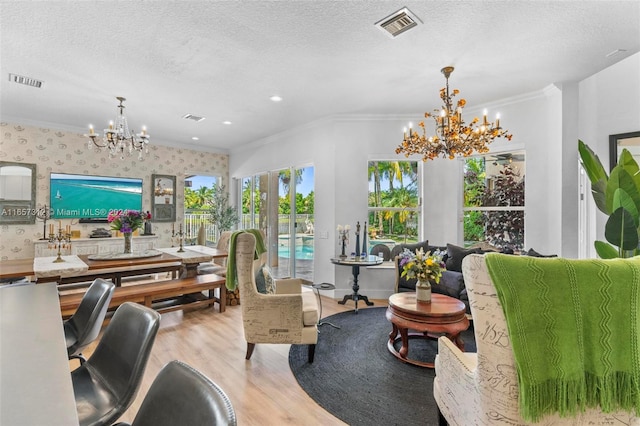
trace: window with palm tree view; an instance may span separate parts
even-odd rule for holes
[[[478,242],[487,242],[495,247],[517,251],[522,250],[524,245],[525,173],[525,157],[523,152],[506,152],[508,153],[492,154],[465,159],[464,168],[464,235],[465,245],[471,245]]]
[[[371,244],[384,243],[391,246],[396,243],[413,242],[417,241],[419,233],[418,225],[420,214],[420,209],[418,181],[418,161],[369,161],[368,168],[369,194],[368,199],[368,222]]]

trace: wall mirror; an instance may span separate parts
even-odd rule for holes
[[[152,221],[159,222],[171,222],[175,221],[176,215],[176,176],[153,174],[152,177],[152,210]]]
[[[13,224],[31,224],[35,223],[36,215],[35,207],[36,181],[36,164],[17,163],[0,161],[0,223]]]
[[[610,169],[614,168],[623,149],[627,149],[632,155],[638,164],[640,164],[640,131],[610,135],[609,140]]]

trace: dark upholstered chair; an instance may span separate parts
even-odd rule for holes
[[[386,261],[390,261],[391,259],[391,249],[385,244],[376,244],[371,248],[370,253],[371,255],[378,256],[381,252],[383,255],[383,260]]]
[[[163,368],[154,381],[131,425],[123,422],[113,426],[170,426],[233,425],[237,424],[235,412],[228,397],[222,389],[201,373],[189,366],[179,361],[172,361]]]
[[[86,360],[82,354],[82,350],[96,339],[99,333],[115,288],[113,283],[100,278],[96,278],[85,293],[77,310],[69,319],[64,322],[64,330],[69,359],[79,359],[81,366]]]
[[[156,311],[134,303],[126,302],[119,307],[114,314],[95,350],[88,360],[71,374],[80,426],[97,425],[109,425],[116,421],[129,407],[137,394],[160,323],[160,316]]]

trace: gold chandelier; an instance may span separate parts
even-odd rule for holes
[[[450,95],[448,79],[455,67],[448,66],[441,70],[446,79],[446,87],[440,90],[440,97],[444,104],[441,110],[434,109],[434,113],[425,112],[425,118],[433,117],[436,125],[436,134],[427,138],[424,121],[418,124],[422,129],[421,135],[413,131],[411,124],[409,126],[409,132],[405,127],[403,141],[396,149],[397,154],[404,153],[406,157],[415,154],[421,154],[423,161],[434,159],[439,156],[445,158],[454,159],[456,155],[469,156],[474,152],[485,153],[489,151],[488,145],[496,138],[503,137],[511,141],[512,135],[500,127],[499,116],[496,117],[495,124],[487,121],[487,115],[485,110],[482,124],[478,124],[480,120],[476,117],[467,126],[462,117],[462,110],[466,104],[466,100],[462,98],[458,100],[454,110],[454,97],[460,92],[456,88]]]
[[[99,139],[100,135],[95,132],[92,125],[89,126],[89,135],[84,135],[90,138],[87,144],[88,149],[92,148],[91,141],[96,148],[106,148],[109,153],[110,159],[119,154],[121,159],[124,159],[125,155],[130,156],[134,151],[138,152],[138,159],[143,161],[143,153],[148,154],[149,135],[146,131],[146,127],[143,126],[141,133],[137,134],[133,133],[129,130],[127,119],[123,113],[124,107],[123,103],[126,99],[123,97],[115,97],[119,102],[119,113],[116,118],[115,125],[114,121],[110,121],[108,129],[104,129],[104,137]]]

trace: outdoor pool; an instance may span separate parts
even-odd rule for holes
[[[297,245],[295,249],[296,249],[295,255],[297,260],[314,260],[314,247],[311,245]],[[278,256],[284,258],[289,258],[289,247],[285,245],[278,247]]]

